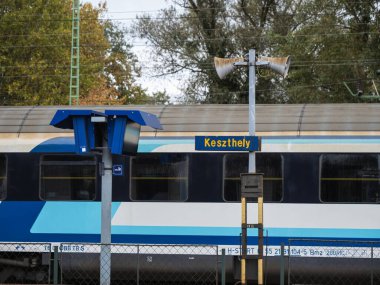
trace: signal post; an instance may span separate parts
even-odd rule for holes
[[[241,197],[242,219],[241,225],[242,233],[242,243],[241,262],[241,284],[246,284],[246,271],[247,249],[247,232],[248,228],[258,228],[258,256],[250,256],[258,259],[258,284],[261,285],[263,284],[263,227],[263,174],[259,173],[241,173]],[[258,224],[251,224],[247,223],[248,218],[247,215],[247,201],[252,198],[257,199],[258,203]]]
[[[77,109],[76,110],[65,109],[57,111],[50,124],[58,128],[74,130],[75,148],[77,154],[102,153],[102,161],[100,165],[100,174],[102,177],[101,202],[101,234],[100,263],[100,285],[111,285],[111,228],[112,184],[112,154],[118,155],[129,154],[136,154],[138,146],[141,125],[149,126],[155,129],[163,129],[160,123],[155,115],[137,110],[107,110],[103,113],[97,111]]]

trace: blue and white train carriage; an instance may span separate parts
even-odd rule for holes
[[[279,264],[275,257],[281,243],[288,244],[289,239],[347,240],[354,241],[380,241],[380,104],[331,104],[307,105],[257,105],[256,110],[256,134],[262,137],[262,151],[256,154],[257,172],[264,173],[264,230],[267,259],[265,263],[269,280],[277,278]],[[241,237],[240,173],[248,172],[248,153],[200,152],[194,149],[194,135],[248,135],[248,105],[197,105],[192,106],[121,106],[106,109],[136,109],[156,114],[163,125],[164,130],[154,130],[142,127],[137,156],[113,156],[114,164],[123,166],[123,174],[113,177],[112,243],[214,245],[227,250],[227,277],[231,280],[238,275]],[[74,150],[73,133],[69,130],[56,129],[49,124],[58,107],[0,107],[0,241],[21,243],[38,242],[58,243],[73,242],[86,243],[100,241],[100,177],[98,169],[99,156],[93,155],[75,155]],[[257,233],[253,229],[249,234],[248,243],[253,253],[257,249]],[[248,223],[256,223],[256,204],[248,204]],[[312,253],[306,249],[301,253],[307,257]],[[105,107],[93,107],[102,112]],[[6,258],[0,258],[0,263],[7,262]]]

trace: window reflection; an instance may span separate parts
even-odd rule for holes
[[[321,156],[321,168],[320,191],[321,201],[326,202],[339,202],[362,203],[376,203],[380,201],[380,181],[379,156],[376,154],[326,154]]]
[[[256,173],[264,173],[264,192],[263,194],[265,202],[278,202],[282,200],[282,183],[283,185],[282,157],[280,154],[266,153],[256,153]],[[237,153],[235,154],[226,154],[224,157],[224,199],[227,201],[240,201],[241,197],[240,192],[241,192],[240,173],[248,173],[248,154]]]
[[[96,191],[97,180],[96,157],[92,156],[58,155],[46,155],[41,158],[40,193],[41,199],[46,200],[94,200]]]
[[[149,201],[183,201],[187,200],[188,194],[188,184],[189,162],[188,156],[184,154],[139,154],[138,156],[131,158],[131,177],[130,194],[132,200]]]

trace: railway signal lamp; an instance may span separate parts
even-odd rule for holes
[[[103,146],[102,138],[105,134],[108,139],[108,147],[112,154],[133,154],[137,152],[139,138],[141,125],[145,126],[149,126],[156,129],[162,129],[159,121],[155,115],[137,110],[107,110],[103,113],[91,110],[58,110],[52,120],[50,124],[58,128],[74,130],[75,146],[76,153],[81,154],[93,151]],[[107,128],[105,132],[101,128],[106,124]]]
[[[141,125],[146,125],[156,129],[162,129],[160,122],[155,115],[139,111],[113,110],[108,110],[103,113],[90,110],[66,110],[57,111],[50,124],[56,127],[64,129],[74,129],[75,143],[75,151],[80,154],[91,152],[97,150],[101,150],[102,154],[101,172],[102,178],[101,205],[101,238],[100,267],[100,284],[105,285],[109,285],[111,281],[111,224],[112,184],[112,173],[113,167],[112,158],[112,154],[117,154],[136,153],[139,139]]]
[[[95,126],[91,118],[95,118],[105,120],[105,114],[96,111],[88,110],[57,110],[50,124],[55,127],[63,129],[73,129],[74,131],[75,147],[76,153],[80,154],[83,153],[87,153],[94,149],[96,145],[95,138]]]
[[[137,150],[140,133],[141,126],[149,126],[155,129],[162,129],[162,127],[156,116],[152,114],[140,111],[128,110],[106,110],[105,113],[108,119],[108,134],[109,146],[112,154],[132,154],[137,153]]]

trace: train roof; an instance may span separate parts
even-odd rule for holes
[[[106,106],[82,106],[78,107],[60,106],[6,107],[0,107],[0,133],[18,135],[35,133],[44,134],[61,133],[67,135],[73,131],[58,129],[49,124],[55,113],[59,109],[89,109],[98,111],[111,110],[139,110],[155,114],[160,120],[164,130],[154,130],[147,127],[142,128],[141,136],[188,136],[199,135],[248,134],[248,105],[241,105],[168,105],[152,106],[148,105]],[[380,135],[380,103],[368,104],[302,104],[256,105],[256,132],[260,135],[289,135],[294,136],[327,134],[325,135]]]

